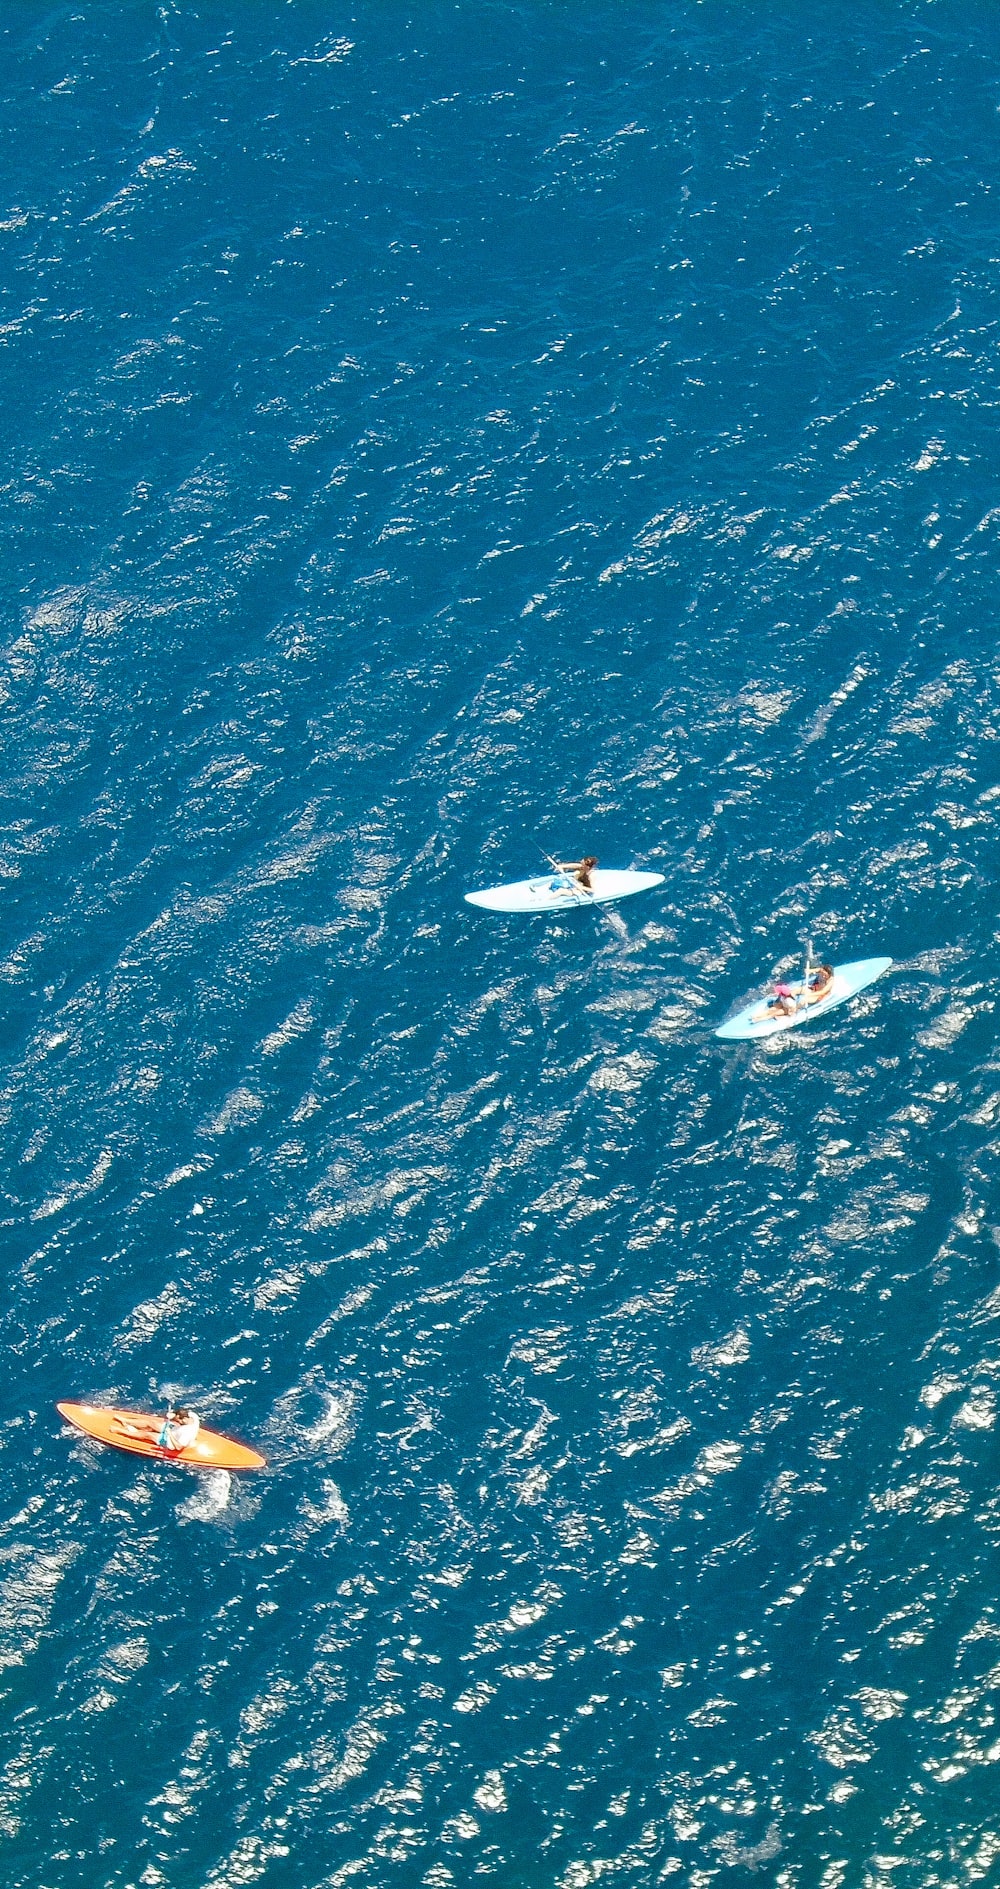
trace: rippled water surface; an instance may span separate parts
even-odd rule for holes
[[[506,1889],[583,1889],[592,1882],[964,1889],[1000,1869],[1000,1605],[997,949],[1000,91],[995,9],[978,4],[541,6],[18,4],[1,19],[0,364],[4,422],[0,826],[5,1393],[0,1408],[0,1875],[12,1889],[405,1889],[494,1879]],[[73,1439],[52,1408],[60,1396],[149,1407],[173,1394],[268,1453],[262,1476],[193,1478]],[[798,959],[805,934],[834,962],[887,952],[895,967],[848,1007],[763,1046],[719,1044],[712,1025]],[[663,872],[663,887],[613,911],[506,920],[466,906],[461,894],[582,852]]]

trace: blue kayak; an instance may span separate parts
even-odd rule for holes
[[[726,1040],[757,1039],[773,1035],[824,1015],[830,1010],[849,999],[880,977],[889,969],[893,961],[890,957],[875,957],[833,967],[833,983],[824,997],[813,1003],[804,1000],[804,983],[801,977],[788,983],[787,987],[797,1005],[791,1015],[772,1007],[769,998],[757,998],[716,1030],[716,1036]]]

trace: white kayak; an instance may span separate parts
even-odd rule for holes
[[[540,877],[464,894],[466,902],[491,911],[505,913],[553,912],[614,902],[662,884],[665,876],[656,872],[594,868],[591,873],[591,891],[586,891],[569,875],[551,869]]]
[[[821,1016],[850,998],[880,977],[889,969],[893,961],[890,957],[876,957],[833,967],[833,982],[828,994],[815,1003],[802,1003],[803,978],[790,982],[788,986],[799,1007],[791,1014],[770,1010],[767,997],[756,999],[715,1031],[717,1037],[729,1040],[767,1037]]]

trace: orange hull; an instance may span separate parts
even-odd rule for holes
[[[191,1445],[178,1451],[170,1451],[142,1437],[131,1436],[120,1427],[121,1423],[140,1424],[150,1422],[150,1414],[114,1410],[109,1408],[61,1401],[56,1406],[62,1416],[78,1429],[103,1443],[128,1452],[166,1462],[181,1463],[198,1468],[217,1468],[229,1470],[259,1469],[266,1466],[266,1459],[255,1451],[231,1439],[203,1428]]]

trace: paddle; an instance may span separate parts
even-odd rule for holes
[[[811,938],[807,938],[801,997],[801,1007],[807,1008],[809,1003],[809,981],[811,970],[811,961],[812,943]]]

